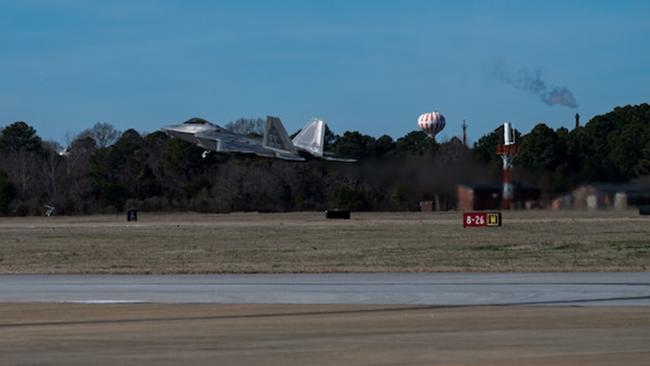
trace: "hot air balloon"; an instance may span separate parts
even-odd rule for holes
[[[422,131],[432,138],[434,138],[439,132],[443,130],[446,124],[444,116],[435,110],[434,112],[422,114],[418,119],[418,124]]]

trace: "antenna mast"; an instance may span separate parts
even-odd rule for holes
[[[515,140],[515,132],[510,123],[507,122],[503,124],[504,130],[504,144],[497,145],[497,154],[501,157],[503,162],[502,175],[503,188],[502,195],[502,209],[511,209],[514,193],[514,187],[512,177],[513,160],[517,153],[517,146]]]
[[[466,131],[468,126],[467,125],[466,120],[463,120],[462,128],[463,132],[462,140],[464,145],[467,146],[467,136]]]

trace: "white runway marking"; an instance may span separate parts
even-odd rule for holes
[[[129,304],[142,303],[146,303],[146,301],[136,300],[82,300],[80,301],[69,301],[69,303],[90,304]]]

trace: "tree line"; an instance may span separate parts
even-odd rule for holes
[[[58,143],[42,140],[33,127],[24,122],[14,122],[0,130],[0,215],[43,215],[45,205],[56,207],[57,214],[117,213],[129,208],[151,211],[191,211],[206,212],[322,210],[332,207],[348,207],[354,210],[415,210],[421,200],[436,200],[442,209],[454,209],[456,184],[499,182],[500,162],[495,150],[502,138],[502,126],[481,137],[470,149],[456,137],[439,144],[418,130],[395,140],[387,135],[376,138],[356,131],[348,131],[338,136],[328,129],[326,136],[327,149],[337,155],[358,158],[360,163],[348,164],[314,161],[299,163],[237,155],[208,154],[204,159],[199,147],[159,132],[142,134],[132,129],[119,133],[111,124],[100,123],[73,137],[65,150]],[[525,135],[516,130],[520,152],[515,161],[515,178],[538,187],[548,196],[562,194],[585,182],[625,182],[650,175],[650,105],[616,107],[612,112],[594,117],[585,126],[570,130],[563,128],[553,129],[541,122]],[[247,134],[260,134],[260,120],[239,119],[228,126]]]

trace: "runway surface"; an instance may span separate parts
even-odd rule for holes
[[[370,274],[267,274],[245,275],[167,275],[163,276],[99,275],[0,275],[0,302],[159,303],[271,304],[340,304],[355,305],[402,304],[444,306],[509,305],[613,306],[650,306],[650,273],[453,273],[374,273]]]

